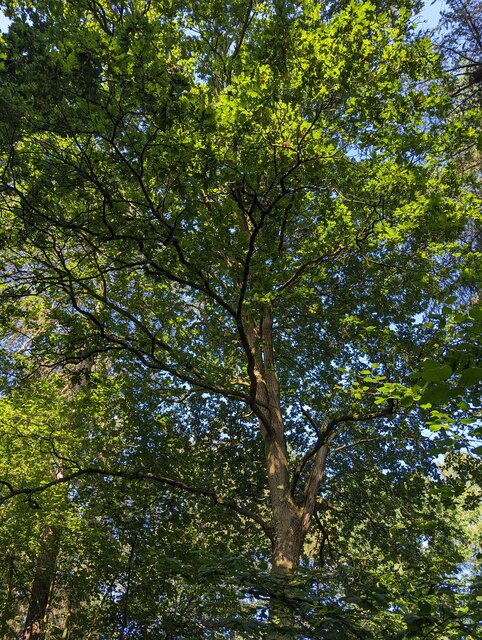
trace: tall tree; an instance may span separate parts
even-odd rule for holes
[[[49,526],[45,526],[42,537],[41,546],[31,590],[30,602],[26,617],[22,640],[42,640],[45,636],[46,621],[47,616],[48,606],[53,586],[56,565],[59,549],[59,542],[56,530]]]
[[[326,524],[318,516],[320,492],[341,491],[336,476],[364,478],[366,464],[372,476],[364,487],[351,487],[363,503],[369,486],[382,497],[387,489],[382,470],[407,460],[407,468],[436,476],[418,414],[399,411],[411,403],[386,384],[400,381],[438,348],[441,334],[436,326],[417,322],[455,288],[469,248],[460,240],[468,219],[480,216],[477,199],[460,187],[443,126],[450,104],[441,88],[439,63],[430,42],[413,31],[409,7],[355,2],[322,13],[318,2],[200,3],[129,1],[113,3],[85,0],[81,2],[4,2],[4,9],[13,22],[3,44],[2,99],[2,198],[5,298],[44,296],[50,327],[35,342],[34,355],[53,368],[104,353],[112,371],[145,378],[163,410],[176,420],[189,454],[162,466],[163,449],[156,450],[150,464],[104,465],[105,458],[69,454],[70,470],[58,481],[63,484],[96,475],[151,482],[208,499],[259,526],[272,546],[271,638],[292,634],[294,591],[279,591],[278,586],[291,584],[315,518],[326,541]],[[257,476],[251,494],[244,486],[244,470],[221,454],[223,442],[237,429],[241,461],[260,462],[254,445],[262,443],[267,495],[263,496]],[[206,439],[214,452],[212,482],[183,464],[206,450]],[[46,482],[41,486],[10,490],[10,495],[39,493],[57,482]],[[361,452],[361,465],[342,453],[352,448]],[[430,380],[443,382],[449,373],[437,369]]]
[[[482,4],[477,0],[451,0],[447,3],[447,7],[442,16],[442,25],[444,29],[444,35],[442,42],[448,60],[455,64],[455,69],[464,79],[465,88],[470,90],[472,97],[480,102],[481,98],[480,89],[482,81]]]
[[[482,4],[476,0],[451,0],[442,15],[442,35],[440,43],[446,66],[453,70],[456,81],[452,88],[454,111],[463,114],[464,120],[463,126],[465,134],[458,148],[454,148],[454,152],[458,154],[460,171],[474,177],[471,187],[480,197],[480,189],[482,138],[480,134],[482,118]],[[470,220],[466,231],[472,245],[473,252],[480,255],[482,247],[482,232],[477,220]],[[480,295],[479,281],[472,292],[475,301]]]

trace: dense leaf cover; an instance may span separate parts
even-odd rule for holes
[[[473,242],[482,220],[475,173],[462,162],[467,145],[480,148],[480,106],[454,110],[453,79],[444,72],[435,46],[415,29],[414,8],[408,3],[230,2],[38,0],[4,2],[0,5],[12,22],[1,43],[0,96],[1,231],[1,438],[0,619],[2,638],[17,638],[34,595],[34,578],[49,533],[57,542],[47,621],[33,638],[293,638],[477,638],[480,603],[480,414],[481,353],[480,246]]]

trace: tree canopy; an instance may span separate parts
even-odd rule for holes
[[[467,147],[480,148],[480,105],[455,109],[461,99],[435,45],[416,29],[416,6],[403,2],[201,2],[126,0],[40,1],[1,2],[11,24],[1,43],[0,96],[0,215],[2,438],[0,478],[3,519],[0,542],[5,572],[1,583],[2,631],[5,638],[90,638],[477,638],[481,580],[476,536],[480,536],[480,407],[481,359],[480,244],[474,242],[481,225],[479,175],[463,161]]]

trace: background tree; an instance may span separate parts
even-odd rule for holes
[[[455,63],[455,72],[464,78],[464,86],[469,90],[464,93],[480,104],[481,97],[480,90],[482,78],[482,5],[476,0],[451,0],[447,3],[447,7],[442,16],[442,24],[444,28],[445,36],[442,41],[447,60]]]
[[[460,170],[476,178],[472,187],[480,195],[481,140],[480,131],[480,116],[482,101],[481,87],[482,79],[482,8],[479,2],[454,0],[448,3],[442,15],[440,43],[446,67],[452,71],[455,82],[452,86],[453,106],[455,112],[465,114],[465,135],[459,149],[454,149],[460,156]],[[467,232],[472,234],[473,251],[481,252],[480,227],[472,221]]]

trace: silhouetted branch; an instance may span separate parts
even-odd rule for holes
[[[322,431],[313,447],[305,454],[298,464],[294,472],[292,481],[291,492],[293,495],[302,472],[307,463],[314,457],[323,445],[330,443],[339,431],[338,426],[345,423],[352,422],[365,422],[395,413],[395,403],[393,399],[389,399],[387,408],[382,410],[363,414],[350,414],[339,416],[328,423]]]
[[[257,523],[271,540],[273,535],[270,527],[258,514],[254,513],[231,500],[223,497],[211,489],[189,485],[182,481],[162,476],[142,469],[135,471],[108,470],[94,467],[82,468],[78,465],[78,470],[35,487],[27,487],[16,490],[9,482],[0,480],[0,484],[8,488],[8,494],[0,499],[0,506],[9,500],[17,496],[25,496],[30,505],[34,508],[40,508],[32,496],[40,494],[57,485],[68,483],[78,478],[86,476],[100,476],[104,478],[119,478],[127,480],[151,482],[168,486],[188,493],[195,494],[211,498],[216,505],[222,506],[248,518]]]

